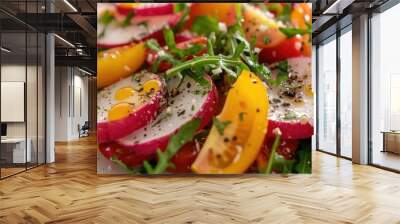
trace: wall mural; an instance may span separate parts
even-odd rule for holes
[[[98,166],[98,174],[163,174],[186,173],[202,174],[287,173],[311,173],[311,137],[313,133],[313,92],[311,78],[311,4],[271,3],[111,3],[99,3],[97,32],[98,58],[97,66],[98,80],[97,110]]]

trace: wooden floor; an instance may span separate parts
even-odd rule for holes
[[[96,146],[94,138],[87,138],[79,142],[57,146],[57,163],[40,167],[4,180],[0,181],[0,223],[173,223],[323,223],[400,223],[400,175],[367,166],[352,165],[349,161],[340,159],[321,153],[313,153],[313,175],[271,176],[189,177],[159,177],[100,176],[96,175]]]

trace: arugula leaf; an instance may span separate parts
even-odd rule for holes
[[[271,85],[278,86],[280,85],[288,79],[289,75],[289,65],[287,60],[283,60],[285,61],[280,61],[277,66],[278,72],[277,76],[275,80],[270,79],[268,82]]]
[[[283,120],[293,120],[297,118],[297,117],[296,113],[292,110],[288,110],[290,111],[285,112],[285,114],[283,118]]]
[[[134,15],[134,14],[133,12],[129,12],[126,16],[124,20],[122,21],[121,25],[122,27],[126,27],[130,25],[131,25],[131,21]],[[145,22],[147,21],[144,21],[141,23]]]
[[[136,175],[136,174],[140,174],[141,169],[140,167],[136,168],[133,168],[129,167],[120,160],[115,156],[112,156],[110,159],[110,161],[114,162],[116,164],[124,170],[129,174]]]
[[[111,23],[114,19],[115,18],[113,14],[110,11],[106,10],[100,17],[98,21],[100,23],[106,26],[107,25]]]
[[[311,159],[312,159],[311,152],[311,140],[309,139],[305,139],[300,142],[300,144],[299,148],[296,153],[297,160],[297,164],[295,165],[295,169],[297,173],[311,173],[312,168],[312,164]]]
[[[265,36],[263,39],[264,44],[266,44],[270,43],[270,40],[268,36]]]
[[[275,139],[272,146],[270,154],[269,159],[265,172],[266,173],[268,174],[272,172],[273,165],[275,158],[276,154],[276,150],[277,150],[280,144],[281,134],[280,130],[275,129],[274,131],[275,133]]]
[[[230,121],[220,121],[218,118],[214,117],[213,118],[213,126],[214,124],[216,128],[220,135],[223,135],[224,133],[225,128],[232,122]]]
[[[182,12],[182,15],[179,20],[173,28],[174,32],[177,32],[181,30],[184,26],[189,14],[189,8],[187,4],[185,3],[175,3],[174,6],[174,11],[175,13]]]
[[[276,153],[275,152],[275,156],[274,161],[272,167],[273,165],[273,170],[280,171],[278,172],[285,173],[293,173],[294,163],[295,165],[295,160],[286,160],[283,156]]]
[[[282,21],[285,22],[290,22],[291,13],[292,11],[290,3],[286,3],[288,4],[284,4],[283,9],[281,13],[277,15],[277,19]]]
[[[114,15],[110,13],[110,11],[106,10],[108,11],[106,11],[102,14],[98,20],[98,22],[104,25],[103,29],[98,36],[99,37],[103,37],[105,34],[106,29],[110,23],[114,20]]]
[[[178,48],[176,45],[174,34],[174,32],[170,29],[164,29],[164,38],[168,47],[169,51],[179,57],[179,59],[184,59],[189,56],[191,55],[195,55],[200,52],[203,48],[201,45],[195,44],[186,48],[182,49]]]
[[[160,174],[164,172],[168,167],[172,167],[174,166],[170,161],[173,156],[177,153],[182,146],[191,141],[192,141],[198,128],[200,127],[201,120],[197,118],[188,122],[180,127],[178,131],[169,141],[165,151],[163,153],[159,148],[157,151],[158,160],[156,166],[152,167],[148,161],[144,161],[143,164],[145,171],[149,174]]]
[[[172,55],[166,52],[165,51],[162,47],[159,46],[158,42],[154,39],[150,39],[145,42],[145,46],[149,49],[155,52],[158,52],[158,55],[156,59],[151,66],[151,68],[152,72],[156,73],[158,70],[158,68],[162,61],[165,61],[170,63],[173,65],[175,65],[179,63],[179,61],[175,59]]]
[[[174,13],[177,13],[183,11],[188,7],[186,3],[175,3],[174,6]]]
[[[239,120],[242,121],[244,120],[244,116],[245,112],[240,112],[239,115]]]
[[[212,17],[206,16],[199,16],[197,17],[196,17],[192,24],[192,26],[191,30],[196,33],[200,35],[204,35],[208,36],[213,32],[217,33],[219,30],[218,20]]]
[[[301,35],[310,34],[312,33],[312,30],[310,26],[306,29],[303,29],[290,27],[284,28],[282,27],[278,29],[288,37],[286,38],[290,38],[293,37],[297,35]]]

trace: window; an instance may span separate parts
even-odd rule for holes
[[[370,102],[371,106],[370,117],[372,122],[370,131],[372,144],[371,162],[376,165],[386,167],[391,169],[400,170],[400,102],[399,98],[400,94],[400,67],[399,58],[400,46],[397,41],[400,34],[399,29],[396,29],[400,20],[400,6],[399,4],[381,13],[374,15],[371,19],[371,97]]]
[[[345,157],[352,158],[352,34],[351,25],[341,31],[340,42],[340,154]]]
[[[332,153],[336,153],[337,144],[336,139],[337,134],[336,123],[336,76],[337,76],[336,69],[336,36],[331,36],[326,42],[319,46],[318,51],[318,104],[317,102],[318,110],[318,149],[324,151]]]

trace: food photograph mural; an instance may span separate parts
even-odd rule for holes
[[[311,40],[311,4],[306,3],[98,3],[97,8],[97,44],[98,48],[97,63],[97,136],[98,150],[97,173],[102,174],[119,174],[126,173],[134,175],[153,174],[244,174],[311,173],[311,138],[314,132],[314,94],[311,70],[312,53]]]

